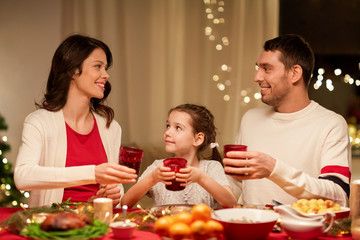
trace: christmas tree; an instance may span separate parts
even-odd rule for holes
[[[10,151],[10,146],[7,142],[7,137],[4,135],[2,136],[1,132],[7,130],[8,127],[4,119],[0,113],[0,207],[6,207],[13,206],[15,207],[20,205],[24,199],[24,195],[26,197],[30,196],[28,192],[19,191],[15,186],[13,176],[12,165],[5,156],[6,152]]]

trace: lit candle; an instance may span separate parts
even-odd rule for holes
[[[108,224],[112,221],[113,215],[113,203],[112,199],[108,198],[98,198],[94,199],[94,219],[96,219]]]

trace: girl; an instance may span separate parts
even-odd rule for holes
[[[121,203],[131,207],[148,192],[154,201],[154,205],[183,204],[194,204],[205,203],[213,208],[217,202],[224,207],[231,207],[236,204],[236,200],[233,194],[221,163],[221,158],[216,146],[216,129],[214,125],[214,117],[205,107],[191,104],[185,104],[174,108],[169,111],[168,118],[164,135],[165,149],[167,152],[172,153],[177,157],[184,158],[187,160],[187,167],[180,169],[180,173],[171,172],[170,168],[163,166],[163,160],[156,160],[144,172],[137,183],[128,190],[123,197]],[[164,184],[171,185],[171,180],[176,178],[176,181],[182,182],[180,186],[187,186],[183,191],[170,191],[166,189]],[[212,149],[212,153],[211,160],[199,160],[200,153],[211,145]]]
[[[53,58],[45,95],[41,103],[36,104],[40,109],[28,115],[24,123],[22,142],[17,159],[14,174],[17,189],[31,191],[29,206],[35,207],[64,201],[71,197],[71,202],[85,202],[94,195],[112,198],[114,205],[118,204],[123,190],[121,183],[136,182],[135,170],[117,164],[121,140],[121,129],[119,125],[114,119],[114,110],[104,104],[110,92],[111,88],[107,71],[112,62],[112,55],[107,45],[96,39],[80,35],[72,35],[63,41],[56,51]]]

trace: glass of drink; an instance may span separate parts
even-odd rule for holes
[[[176,173],[178,173],[181,168],[185,168],[187,163],[187,160],[183,158],[177,158],[173,157],[175,158],[168,158],[163,161],[164,166],[169,168]],[[173,191],[180,191],[185,189],[185,186],[180,186],[180,183],[182,182],[177,182],[174,178],[171,185],[166,185],[166,189]]]
[[[125,147],[120,147],[120,153],[119,160],[119,164],[124,165],[128,167],[132,168],[136,170],[136,174],[139,174],[141,164],[143,156],[143,150],[138,148],[132,147],[127,147],[123,146]]]
[[[226,157],[227,152],[232,151],[247,151],[247,146],[245,145],[231,144],[227,144],[229,145],[224,145],[224,157]],[[232,175],[238,175],[240,176],[245,174],[233,174],[224,172],[227,174]],[[232,158],[235,159],[239,159],[237,158]],[[227,158],[229,158],[228,156]]]

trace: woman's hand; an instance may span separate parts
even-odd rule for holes
[[[119,164],[115,163],[102,163],[104,164],[97,165],[95,168],[95,179],[96,183],[105,184],[127,183],[132,183],[136,182],[137,175],[135,170]]]
[[[155,169],[153,170],[151,174],[153,181],[154,185],[159,182],[161,182],[165,184],[166,185],[171,185],[171,181],[169,180],[175,179],[175,172],[171,171],[172,170],[168,167],[163,166],[165,165],[160,165]]]
[[[99,191],[97,192],[97,196],[107,198],[109,198],[113,200],[113,206],[115,206],[120,203],[120,199],[121,195],[120,193],[120,189],[117,184],[101,184],[100,187]]]
[[[192,183],[199,182],[200,178],[202,177],[204,173],[198,168],[190,166],[185,167],[187,168],[181,168],[179,171],[179,173],[176,173],[176,181],[182,182],[184,182],[179,185],[183,186],[186,186]]]

